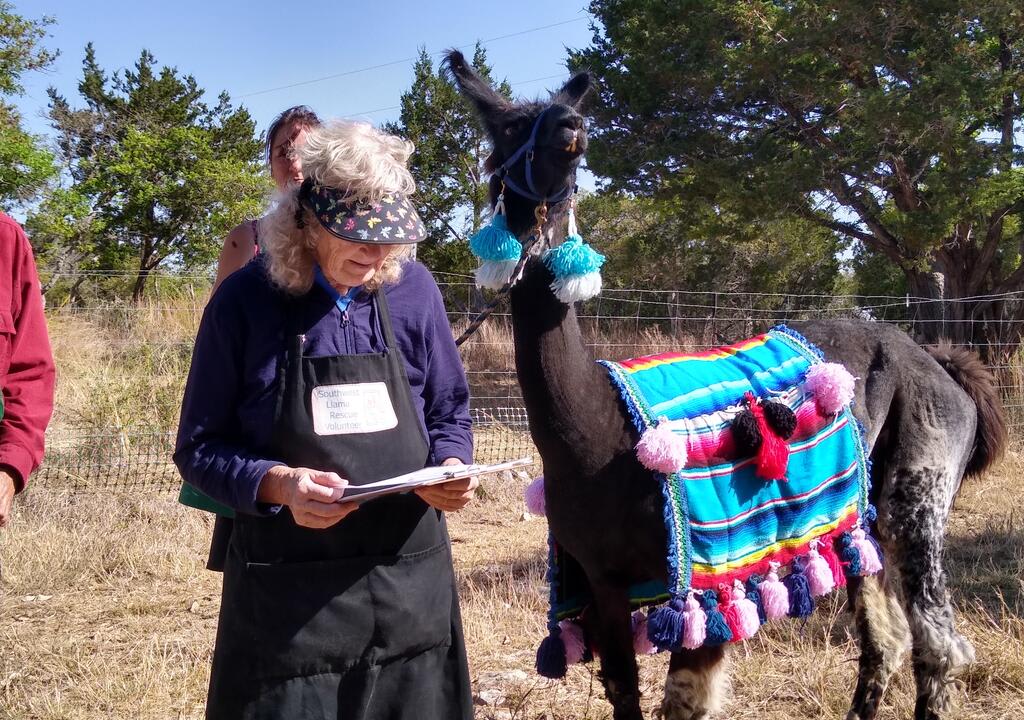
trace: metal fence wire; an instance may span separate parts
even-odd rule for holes
[[[921,316],[933,317],[937,314],[921,310],[925,304],[939,301],[908,297],[797,296],[753,293],[670,292],[607,288],[600,296],[577,307],[577,314],[594,357],[617,359],[673,350],[701,350],[752,335],[776,324],[800,319],[857,317],[908,325]],[[46,457],[32,483],[75,491],[122,489],[177,490],[181,481],[171,460],[176,428],[140,418],[121,425],[105,419],[82,425],[57,414],[48,432]],[[470,385],[476,462],[493,462],[530,455],[536,460],[532,472],[541,472],[538,456],[529,436],[526,413],[514,374],[510,318],[506,309],[496,313],[461,349]],[[154,357],[168,350],[187,361],[192,341],[188,337],[126,331],[103,340],[114,363],[130,352]],[[120,303],[50,309],[51,332],[59,333],[70,319],[94,327],[130,327],[135,309]],[[1013,440],[1024,437],[1024,364],[1015,356],[991,367],[999,380]],[[452,275],[441,284],[454,334],[459,334],[485,300],[469,279]],[[176,301],[184,315],[201,313],[201,292],[179,293],[174,298],[157,300],[160,313],[174,312]]]

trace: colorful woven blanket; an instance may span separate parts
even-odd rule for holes
[[[669,544],[667,549],[668,585],[654,581],[631,588],[635,607],[654,607],[650,615],[634,614],[638,652],[690,648],[749,638],[764,621],[782,616],[805,617],[813,611],[814,599],[845,583],[848,575],[872,574],[880,569],[880,550],[861,525],[873,512],[868,503],[869,468],[861,428],[850,410],[855,380],[839,365],[824,362],[820,351],[796,333],[782,325],[746,341],[697,353],[668,353],[619,362],[603,361],[639,432],[638,458],[662,479]],[[583,614],[589,601],[585,579],[574,560],[551,541],[551,634],[538,653],[538,669],[547,676],[559,676],[566,663],[588,657],[582,629],[572,620]]]

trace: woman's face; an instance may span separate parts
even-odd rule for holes
[[[283,189],[290,183],[301,183],[303,179],[301,164],[293,151],[302,146],[306,139],[306,127],[293,123],[288,123],[277,130],[272,141],[271,150],[271,175],[279,190]]]
[[[391,244],[358,243],[342,239],[332,235],[320,227],[316,227],[316,246],[315,253],[319,264],[328,281],[335,287],[342,291],[367,283],[380,269],[388,257],[398,246]]]

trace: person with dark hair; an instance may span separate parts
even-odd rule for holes
[[[44,433],[53,409],[55,370],[43,312],[43,303],[32,251],[23,229],[11,218],[0,211],[0,528],[8,521],[15,494],[24,489],[30,474],[41,463],[44,447]]]
[[[304,144],[306,131],[320,125],[320,119],[313,110],[303,104],[285,110],[274,119],[267,131],[265,147],[267,164],[277,189],[282,190],[290,184],[300,184],[303,179],[301,164],[294,152]],[[259,233],[258,220],[254,219],[237,225],[227,236],[218,259],[217,273],[212,292],[216,290],[227,276],[246,265],[258,253]]]

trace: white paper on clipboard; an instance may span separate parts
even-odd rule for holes
[[[532,458],[525,457],[496,464],[449,465],[429,467],[396,477],[362,485],[351,485],[337,491],[336,501],[361,503],[374,498],[396,493],[406,492],[421,487],[439,484],[473,476],[480,476],[499,473],[532,464]]]

